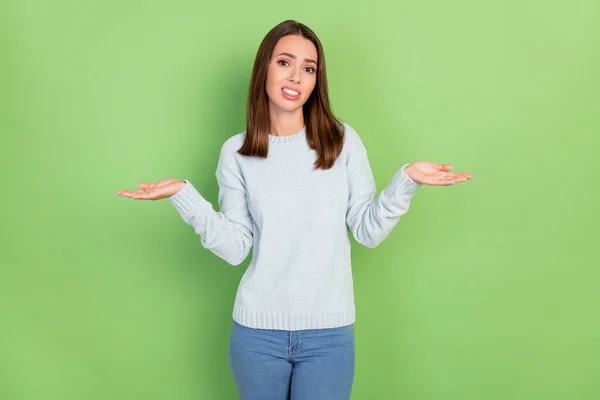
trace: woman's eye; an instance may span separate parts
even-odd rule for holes
[[[281,60],[280,59],[279,64],[284,63],[288,63],[289,64],[286,60]]]
[[[315,72],[315,69],[311,67],[307,67],[308,70],[311,70],[308,72],[313,73]]]

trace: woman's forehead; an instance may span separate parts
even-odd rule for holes
[[[287,53],[286,55],[302,60],[306,58],[317,61],[317,51],[315,45],[309,40],[303,37],[296,35],[290,35],[280,38],[276,45],[273,52],[273,56],[276,56],[282,53]]]

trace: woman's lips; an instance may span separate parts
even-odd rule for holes
[[[300,98],[300,94],[296,95],[293,95],[285,92],[284,89],[286,88],[282,88],[281,90],[284,97],[285,98],[292,101],[297,100]]]

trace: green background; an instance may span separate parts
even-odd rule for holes
[[[217,206],[216,162],[221,144],[229,137],[245,129],[245,99],[254,57],[261,39],[276,24],[291,17],[309,25],[321,38],[327,57],[332,106],[335,114],[357,130],[367,146],[379,193],[403,163],[420,159],[450,164],[473,175],[472,181],[448,187],[423,186],[414,197],[411,208],[380,247],[369,249],[352,242],[356,301],[356,373],[352,399],[468,400],[563,399],[591,400],[600,398],[600,373],[598,165],[600,114],[600,4],[596,1],[434,1],[300,2],[94,1],[44,1],[10,0],[0,4],[2,212],[0,291],[0,396],[1,400],[237,399],[227,363],[227,347],[235,290],[251,258],[234,268],[208,251],[167,201],[136,201],[115,195],[117,190],[134,188],[137,183],[171,177],[190,179],[206,198]]]

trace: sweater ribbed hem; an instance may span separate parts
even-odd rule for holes
[[[248,310],[235,302],[232,315],[234,320],[241,325],[252,328],[259,329],[294,330],[319,329],[334,328],[350,325],[355,322],[355,306],[338,312],[328,313],[297,314],[266,312],[257,312]]]

